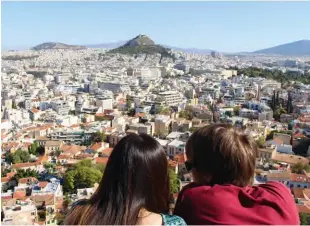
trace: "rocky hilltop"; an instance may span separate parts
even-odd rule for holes
[[[141,34],[128,41],[123,45],[117,48],[108,51],[108,53],[112,53],[127,54],[131,55],[138,54],[148,54],[146,55],[160,54],[162,59],[164,57],[174,58],[173,53],[172,55],[170,49],[164,47],[160,45],[155,44],[155,42],[147,36],[145,35],[141,35]]]
[[[58,49],[70,49],[74,50],[85,49],[87,48],[84,46],[74,45],[70,45],[62,43],[54,42],[48,42],[37,45],[31,49],[33,50],[37,50],[37,51],[41,50]]]

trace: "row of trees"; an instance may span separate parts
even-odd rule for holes
[[[19,149],[14,152],[10,153],[6,153],[5,160],[6,158],[6,162],[10,164],[23,163],[31,161],[31,155],[37,156],[45,154],[44,153],[44,148],[43,146],[39,146],[38,142],[35,141],[35,142],[28,147],[28,151],[24,151],[20,149]]]
[[[73,165],[72,168],[67,171],[64,176],[64,183],[63,188],[65,193],[75,193],[77,189],[84,188],[93,187],[95,183],[100,183],[105,168],[105,164],[94,164],[91,160],[87,159],[81,161],[78,163]],[[178,178],[176,174],[173,170],[169,168],[170,189],[171,193],[176,193],[179,191],[180,185]]]
[[[280,70],[273,70],[260,68],[252,67],[239,69],[239,68],[234,67],[230,69],[237,70],[238,75],[242,74],[246,75],[250,77],[261,77],[269,79],[273,79],[282,83],[283,84],[287,82],[295,81],[296,82],[301,82],[305,84],[310,84],[310,72],[308,71],[304,73],[304,74],[298,71],[286,71],[284,72]]]

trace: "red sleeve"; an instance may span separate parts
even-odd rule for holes
[[[269,193],[278,200],[284,204],[282,205],[285,210],[285,212],[289,213],[290,216],[288,222],[287,220],[287,225],[299,225],[300,223],[298,210],[293,196],[289,188],[288,188],[283,184],[279,182],[267,182],[266,184],[262,184],[258,186],[262,188]]]
[[[187,193],[186,191],[191,188],[197,186],[193,183],[192,183],[183,187],[178,196],[174,211],[174,214],[179,216],[183,218],[186,223],[191,222],[190,219],[191,215],[192,217],[191,211],[187,211],[190,210],[193,208],[191,201],[186,193]]]
[[[286,203],[288,204],[295,203],[294,200],[293,196],[290,190],[286,186],[279,182],[267,182],[267,183],[259,185],[259,187],[264,188],[264,190],[265,190],[274,195],[282,200]]]

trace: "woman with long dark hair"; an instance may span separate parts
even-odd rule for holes
[[[97,190],[89,200],[84,200],[77,203],[73,206],[65,221],[65,225],[135,225],[139,224],[166,225],[185,225],[183,219],[174,215],[168,215],[169,210],[170,190],[167,159],[164,151],[160,144],[153,138],[145,134],[140,135],[130,134],[125,137],[117,143],[113,150],[105,168],[104,175]]]

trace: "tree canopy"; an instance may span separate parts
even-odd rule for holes
[[[244,68],[240,69],[236,68],[231,68],[237,70],[238,75],[242,74],[246,75],[250,77],[261,77],[269,79],[273,79],[282,83],[293,81],[296,82],[301,82],[305,84],[310,84],[310,72],[308,71],[304,73],[304,74],[299,71],[286,71],[284,72],[280,70],[274,70],[259,68],[254,67],[250,67],[248,68]]]
[[[299,162],[299,163],[296,164],[292,166],[292,171],[293,173],[302,174],[305,169],[306,172],[310,172],[310,165],[306,164],[303,164]]]
[[[6,156],[6,162],[14,164],[18,163],[22,163],[29,162],[30,160],[30,153],[29,155],[28,151],[24,151],[20,149],[19,149],[13,153],[7,153]]]
[[[173,194],[178,192],[180,187],[180,184],[177,176],[175,172],[170,168],[169,169],[170,188],[170,192]]]
[[[77,189],[93,187],[95,183],[99,183],[103,175],[104,165],[100,164],[93,164],[91,160],[87,159],[83,160],[76,164],[64,174],[64,183],[63,188],[65,192],[71,193],[75,193]]]

